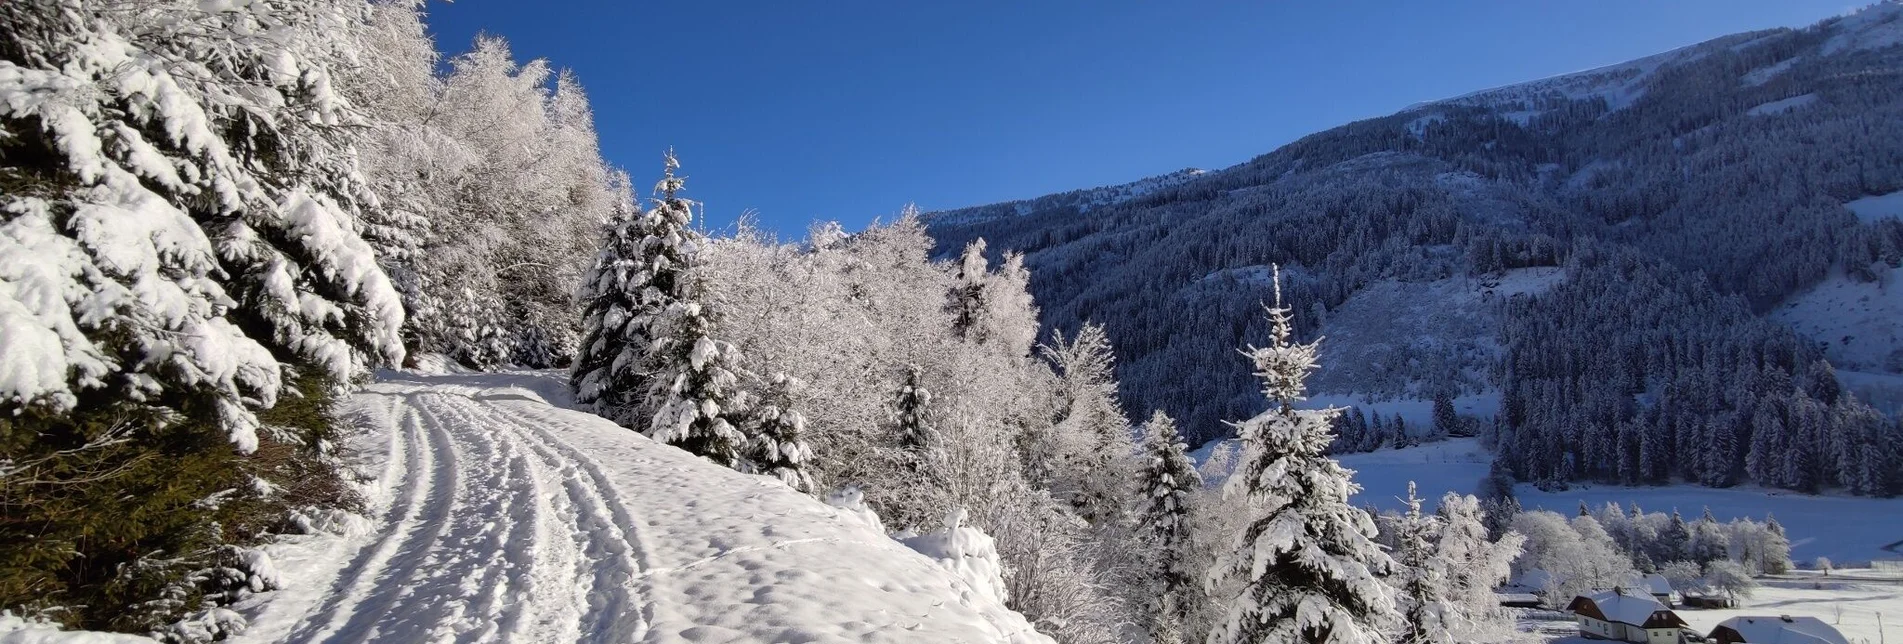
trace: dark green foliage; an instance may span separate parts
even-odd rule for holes
[[[156,630],[207,605],[228,602],[252,584],[237,547],[258,544],[270,533],[284,530],[291,509],[311,507],[355,507],[356,501],[319,449],[334,439],[335,427],[328,415],[330,383],[312,376],[297,382],[297,393],[259,416],[268,426],[255,453],[240,456],[211,417],[208,400],[182,399],[165,408],[106,398],[83,400],[78,412],[53,416],[34,409],[12,410],[0,419],[0,609],[44,615],[74,627],[137,632]]]

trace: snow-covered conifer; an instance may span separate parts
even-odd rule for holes
[[[1439,531],[1438,518],[1423,514],[1414,482],[1409,481],[1406,501],[1407,509],[1396,523],[1395,546],[1397,570],[1391,579],[1398,591],[1397,602],[1401,610],[1404,629],[1398,641],[1402,644],[1440,644],[1454,641],[1445,617],[1447,588],[1444,575],[1447,571],[1437,559],[1436,545],[1433,540]]]
[[[1691,549],[1691,542],[1692,534],[1690,528],[1678,511],[1674,509],[1667,527],[1658,534],[1658,551],[1665,557],[1664,561],[1692,560]]]
[[[745,416],[745,393],[738,388],[740,351],[733,344],[719,337],[719,316],[707,294],[704,277],[697,273],[697,254],[706,239],[692,227],[691,203],[678,195],[685,181],[674,173],[680,166],[671,151],[665,158],[665,176],[656,186],[658,197],[648,211],[643,260],[646,279],[634,278],[643,283],[641,307],[631,313],[646,320],[632,323],[646,327],[648,339],[643,371],[647,376],[647,406],[653,410],[646,435],[724,465],[739,466],[748,440],[736,424]]]
[[[1268,311],[1273,333],[1271,345],[1247,350],[1271,409],[1236,426],[1243,449],[1236,471],[1225,484],[1225,498],[1249,514],[1228,555],[1211,568],[1204,583],[1212,593],[1235,581],[1235,595],[1213,598],[1227,606],[1227,615],[1209,634],[1211,644],[1322,642],[1349,644],[1381,642],[1398,620],[1391,590],[1379,579],[1393,564],[1372,540],[1376,528],[1370,515],[1348,503],[1357,488],[1350,472],[1323,454],[1332,438],[1327,428],[1338,410],[1297,410],[1293,404],[1304,399],[1306,377],[1316,366],[1317,342],[1302,344],[1294,342],[1289,311],[1281,302],[1278,273],[1275,305]]]
[[[908,456],[908,461],[913,468],[922,467],[928,460],[929,450],[933,449],[939,440],[931,423],[930,412],[932,393],[924,386],[921,369],[916,365],[907,365],[904,380],[897,392],[891,411],[897,443],[902,451]]]
[[[762,474],[773,476],[799,491],[810,492],[815,488],[809,469],[812,452],[805,439],[806,423],[804,416],[793,407],[794,391],[801,383],[781,373],[775,373],[766,386],[766,392],[758,403],[749,410],[747,446],[744,455],[750,467]]]
[[[644,371],[651,326],[661,310],[660,302],[649,299],[663,294],[659,289],[649,294],[648,289],[660,275],[655,268],[672,259],[649,255],[658,247],[649,245],[648,219],[632,201],[618,204],[607,224],[606,235],[594,263],[584,277],[577,295],[583,306],[583,333],[579,355],[571,367],[570,385],[577,403],[626,428],[644,428],[648,419],[640,404],[648,393]]]
[[[354,113],[330,85],[330,70],[351,55],[325,33],[350,29],[362,3],[336,0],[281,7],[246,5],[214,13],[191,3],[159,3],[140,11],[101,12],[74,1],[11,3],[0,9],[0,55],[0,153],[16,171],[0,204],[0,313],[0,348],[10,366],[0,378],[0,402],[64,413],[86,392],[108,392],[116,399],[175,405],[182,396],[204,396],[202,405],[243,452],[257,446],[255,410],[278,399],[287,357],[341,382],[401,358],[402,303],[362,235],[365,213],[378,207],[357,174],[348,132]]]
[[[1188,565],[1190,555],[1191,505],[1193,497],[1202,489],[1202,482],[1172,419],[1159,409],[1143,427],[1143,461],[1138,480],[1139,489],[1143,495],[1137,517],[1137,533],[1149,541],[1144,552],[1150,557],[1151,576],[1157,588],[1153,605],[1149,607],[1152,637],[1161,640],[1169,633],[1179,633],[1193,598],[1191,591],[1195,588],[1196,576]]]
[[[1453,395],[1444,389],[1435,394],[1432,404],[1433,430],[1435,434],[1442,436],[1461,435],[1466,431],[1462,420],[1459,416],[1453,404]]]
[[[987,260],[984,255],[987,243],[982,238],[971,242],[964,248],[956,265],[955,277],[956,281],[952,291],[948,296],[947,309],[953,316],[953,329],[959,336],[970,340],[982,342],[985,338],[983,334],[986,330],[982,324],[986,303],[984,298],[986,294]]]

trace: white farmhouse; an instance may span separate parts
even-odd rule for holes
[[[1847,644],[1846,638],[1833,627],[1814,617],[1733,617],[1722,622],[1709,634],[1709,640],[1718,644]]]
[[[1569,605],[1568,610],[1577,616],[1581,636],[1593,639],[1605,639],[1642,644],[1679,644],[1687,623],[1666,606],[1647,593],[1617,588],[1576,597]]]
[[[1681,596],[1664,576],[1656,573],[1644,575],[1641,581],[1641,585],[1657,600],[1670,608],[1676,607],[1682,600]]]

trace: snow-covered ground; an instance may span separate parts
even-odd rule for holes
[[[375,519],[347,536],[288,542],[271,549],[289,587],[242,607],[253,623],[240,642],[479,641],[542,642],[1047,642],[1022,616],[1003,607],[992,594],[896,541],[859,516],[822,504],[773,480],[736,473],[659,444],[592,415],[559,408],[566,390],[556,377],[531,373],[425,375],[389,373],[348,401],[345,415],[366,429],[357,441],[378,479],[370,486]]]
[[[1809,105],[1817,100],[1817,96],[1814,92],[1765,103],[1750,108],[1745,112],[1749,116],[1765,116],[1782,114]]]
[[[1889,641],[1903,641],[1903,578],[1894,575],[1880,579],[1845,579],[1849,577],[1875,577],[1867,570],[1839,570],[1826,579],[1813,571],[1801,571],[1796,575],[1774,579],[1760,579],[1761,586],[1736,609],[1708,610],[1679,608],[1675,611],[1694,630],[1705,635],[1726,619],[1743,616],[1801,616],[1814,617],[1835,628],[1852,644],[1876,644]],[[1577,630],[1571,622],[1522,618],[1520,628],[1541,633],[1552,644],[1585,644],[1605,640],[1587,640],[1576,636]]]
[[[1866,196],[1843,204],[1861,219],[1869,223],[1883,219],[1903,219],[1903,190],[1880,195]]]
[[[1744,85],[1753,87],[1762,85],[1779,74],[1788,70],[1798,62],[1801,58],[1793,57],[1768,66],[1752,70],[1741,77]]]
[[[1472,493],[1487,472],[1493,455],[1474,438],[1459,438],[1402,449],[1385,449],[1364,453],[1343,455],[1337,459],[1346,467],[1355,471],[1355,481],[1362,486],[1362,491],[1352,499],[1356,505],[1370,504],[1386,509],[1401,509],[1409,481],[1416,483],[1418,493],[1424,500],[1424,510],[1431,511],[1438,507],[1438,499],[1447,492]]]
[[[1718,489],[1695,486],[1636,487],[1579,485],[1567,491],[1547,492],[1522,484],[1515,491],[1524,508],[1553,510],[1571,516],[1582,499],[1595,508],[1614,501],[1628,508],[1635,502],[1648,512],[1678,510],[1694,518],[1708,506],[1720,521],[1746,517],[1762,521],[1767,513],[1773,513],[1791,536],[1793,560],[1806,563],[1821,555],[1842,562],[1864,562],[1898,556],[1878,549],[1903,538],[1903,500],[1840,496],[1810,496],[1786,491],[1747,487]],[[1455,439],[1406,449],[1344,455],[1337,459],[1345,466],[1356,471],[1355,481],[1364,488],[1354,501],[1387,509],[1399,509],[1409,481],[1415,481],[1421,496],[1431,501],[1448,491],[1472,493],[1486,473],[1492,456],[1473,439]]]
[[[1903,641],[1903,577],[1887,581],[1852,581],[1820,577],[1808,571],[1792,579],[1766,579],[1752,597],[1743,599],[1740,608],[1719,610],[1678,610],[1678,614],[1700,633],[1707,633],[1725,619],[1740,616],[1773,616],[1786,615],[1815,617],[1839,630],[1851,644]],[[1883,630],[1879,632],[1879,613]]]
[[[1903,319],[1903,268],[1887,269],[1876,282],[1865,282],[1842,275],[1835,275],[1792,297],[1770,312],[1770,317],[1823,344],[1827,356],[1838,369],[1887,372],[1903,365],[1903,326],[1896,322]]]

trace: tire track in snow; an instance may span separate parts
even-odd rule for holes
[[[287,642],[408,642],[863,641],[1047,641],[1001,605],[973,605],[954,591],[966,582],[799,495],[686,457],[588,415],[550,406],[516,375],[392,375],[360,392],[349,404],[374,428],[364,438],[385,442],[383,476],[375,485],[376,530],[353,541],[364,544],[343,561],[320,605],[289,625]]]
[[[561,561],[563,553],[541,547],[543,539],[550,512],[543,497],[537,461],[517,443],[495,433],[466,397],[430,391],[382,393],[395,401],[391,408],[404,410],[400,427],[391,432],[391,459],[404,462],[405,479],[395,485],[403,494],[383,516],[383,538],[363,548],[333,587],[332,600],[307,618],[289,641],[338,642],[378,639],[401,641],[548,641],[574,637],[574,617],[537,615],[535,609],[569,604],[521,601],[534,591],[536,571],[554,567],[565,577],[574,557],[558,563],[543,563],[549,556]]]
[[[363,547],[333,585],[329,600],[306,617],[303,624],[294,630],[288,641],[305,642],[362,641],[369,639],[374,621],[385,613],[397,598],[391,595],[400,589],[388,586],[387,580],[404,568],[413,568],[421,555],[416,544],[432,541],[440,535],[447,522],[441,520],[448,511],[456,474],[453,452],[428,411],[417,404],[403,404],[415,394],[366,392],[360,396],[381,395],[392,397],[391,410],[403,409],[400,427],[392,428],[390,458],[406,462],[403,480],[392,488],[400,492],[382,518],[379,539]],[[451,462],[451,466],[438,466],[443,459]]]
[[[587,642],[623,642],[645,638],[655,617],[653,602],[641,601],[635,587],[636,580],[646,578],[654,566],[650,558],[652,548],[641,542],[638,521],[598,462],[541,427],[548,419],[532,417],[497,403],[520,400],[508,395],[475,398],[496,421],[493,426],[511,428],[560,472],[562,487],[577,511],[575,537],[593,565],[576,568],[577,577],[590,581],[586,591],[588,610],[581,618],[581,633]],[[638,619],[631,623],[625,619],[632,616]]]

